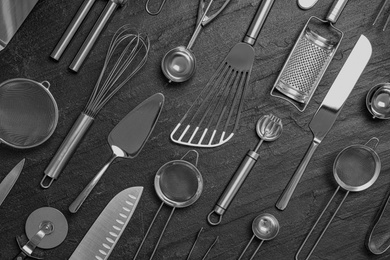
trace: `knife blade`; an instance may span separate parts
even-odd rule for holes
[[[317,148],[330,130],[337,118],[345,102],[366,66],[371,56],[372,48],[368,39],[363,35],[361,35],[354,47],[347,60],[344,64],[327,94],[309,124],[309,127],[313,134],[313,140],[303,159],[286,187],[276,203],[276,206],[280,211],[285,209],[311,158]]]
[[[0,205],[1,205],[7,196],[17,180],[23,168],[25,161],[25,159],[22,159],[7,175],[0,184]]]
[[[86,260],[88,259],[107,260],[131,218],[137,206],[143,191],[143,187],[132,187],[124,190],[117,194],[108,204],[96,220],[73,253],[69,259],[70,260]]]

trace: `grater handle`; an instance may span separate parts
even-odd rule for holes
[[[243,42],[244,42],[253,46],[259,34],[271,8],[274,2],[274,0],[263,0],[260,5],[248,29],[244,39]]]
[[[348,1],[349,0],[336,0],[333,4],[330,10],[330,11],[327,16],[326,20],[330,22],[331,23],[336,23],[337,21]]]

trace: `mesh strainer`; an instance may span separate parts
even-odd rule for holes
[[[4,82],[0,84],[0,142],[4,143],[12,147],[21,149],[34,147],[39,145],[46,141],[52,134],[56,127],[58,119],[58,110],[57,105],[53,97],[49,91],[50,83],[46,81],[39,83],[32,80],[21,78],[16,78]]]

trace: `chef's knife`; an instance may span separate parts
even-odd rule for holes
[[[18,178],[23,168],[25,161],[25,159],[22,159],[7,175],[0,184],[0,205],[1,205],[14,185]]]
[[[1,0],[0,3],[0,51],[2,51],[6,46],[12,38],[25,19],[39,0]]]
[[[362,34],[354,47],[347,60],[340,71],[326,96],[310,122],[309,126],[314,136],[313,140],[309,148],[299,166],[275,205],[280,210],[284,210],[287,206],[288,203],[314,152],[329,131],[333,125],[342,108],[345,101],[348,97],[366,66],[370,58],[372,51],[371,45],[368,39]]]
[[[69,259],[70,260],[107,260],[131,218],[137,206],[143,191],[143,187],[132,187],[126,189],[119,193],[112,199],[99,216],[91,227],[78,246]]]
[[[164,97],[162,93],[157,93],[144,101],[125,116],[114,128],[110,133],[108,137],[108,142],[112,150],[112,156],[84,189],[70,206],[69,211],[73,213],[77,212],[89,194],[96,185],[111,163],[117,158],[135,158],[142,149],[151,133],[152,132],[162,110],[164,102]]]

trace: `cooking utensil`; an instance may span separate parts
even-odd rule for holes
[[[0,142],[5,144],[14,148],[22,149],[35,147],[46,141],[52,134],[57,126],[58,118],[58,109],[57,104],[49,90],[50,84],[47,80],[40,83],[29,79],[19,78],[14,78],[6,81],[0,84]]]
[[[390,199],[390,192],[385,202],[381,207],[378,215],[371,230],[368,238],[366,242],[366,246],[373,254],[378,255],[385,253],[389,249],[390,245],[389,224],[389,211],[388,206]]]
[[[145,8],[147,12],[147,13],[154,16],[154,15],[158,15],[161,11],[163,7],[165,4],[166,0],[162,0],[162,1],[159,7],[155,12],[150,10],[149,3],[150,0],[147,0],[145,4]]]
[[[112,39],[109,47],[101,73],[95,85],[94,89],[86,106],[76,121],[65,139],[44,172],[45,174],[41,182],[41,188],[49,188],[53,181],[59,177],[59,175],[66,165],[89,128],[100,111],[109,100],[141,69],[146,62],[150,47],[149,39],[138,33],[133,33],[129,25],[124,25],[117,30]],[[118,54],[118,48],[122,50],[119,56],[115,56]],[[46,178],[50,179],[47,184]],[[119,58],[111,58],[114,56]]]
[[[107,205],[91,227],[69,259],[70,260],[93,259],[104,260],[108,259],[112,251],[117,243],[130,220],[137,206],[143,191],[143,187],[132,187],[124,190],[117,194]]]
[[[335,0],[327,16],[325,21],[314,16],[310,18],[306,24],[286,61],[271,91],[271,95],[277,97],[281,98],[291,103],[302,113],[310,101],[316,89],[339,46],[343,37],[343,32],[336,28],[334,25],[348,1],[349,0]]]
[[[210,212],[207,219],[210,225],[217,225],[221,223],[222,217],[231,203],[240,188],[251,170],[255,164],[259,156],[258,151],[263,141],[273,141],[280,137],[283,127],[281,119],[271,114],[261,117],[257,122],[256,127],[256,131],[260,139],[259,143],[257,145],[253,151],[249,150],[244,159],[241,163],[239,167],[220,198],[214,208],[212,212]],[[218,220],[215,222],[211,219],[214,214],[218,216]]]
[[[220,9],[215,13],[211,16],[206,16],[214,0],[210,0],[206,8],[205,7],[205,0],[199,0],[198,15],[197,24],[194,32],[187,47],[179,46],[171,50],[165,54],[162,60],[161,65],[162,70],[164,74],[169,80],[170,83],[171,81],[178,82],[183,82],[187,80],[192,77],[196,70],[196,59],[194,54],[191,49],[202,27],[206,26],[208,24],[217,17],[218,13],[219,15],[231,0],[226,0]]]
[[[367,108],[369,111],[373,116],[373,118],[384,119],[389,119],[390,117],[390,83],[381,83],[370,89],[366,96],[366,104]]]
[[[110,133],[108,137],[108,142],[112,150],[112,155],[108,161],[89,183],[69,207],[70,212],[75,213],[78,211],[82,204],[101,178],[113,161],[118,158],[126,158],[133,159],[139,154],[153,130],[155,125],[157,122],[163,106],[164,100],[164,95],[157,93],[144,101],[126,115],[126,117],[119,122]]]
[[[335,196],[339,192],[340,187],[346,191],[345,195],[318,238],[305,259],[309,259],[334,218],[338,211],[349,194],[349,192],[357,192],[362,191],[370,187],[378,178],[381,168],[380,158],[374,149],[378,146],[379,140],[374,137],[369,140],[365,145],[352,145],[345,148],[339,153],[335,160],[333,167],[333,174],[338,186],[331,198],[307,235],[296,254],[295,259],[298,259],[299,255],[310,236]],[[377,142],[372,148],[367,145],[373,141]]]
[[[255,251],[252,255],[250,259],[251,260],[252,260],[260,248],[264,241],[274,239],[277,235],[279,231],[280,226],[278,220],[271,214],[267,213],[263,213],[255,218],[252,224],[252,230],[254,234],[248,243],[238,259],[238,260],[242,259],[243,256],[253,240],[256,237],[261,240],[260,244],[258,246]]]
[[[0,207],[1,205],[7,196],[17,180],[23,168],[25,161],[25,159],[22,159],[7,175],[2,181],[0,184]]]
[[[314,137],[312,142],[303,159],[285,189],[276,203],[276,207],[281,210],[285,209],[309,162],[316,149],[325,137],[335,122],[342,108],[344,103],[358,80],[370,58],[372,51],[371,45],[368,39],[363,35],[361,35],[358,40],[348,58],[336,78],[319,108],[318,108],[309,125]]]
[[[25,230],[27,237],[24,235],[16,237],[21,252],[13,260],[22,260],[28,257],[38,259],[42,259],[42,253],[36,252],[35,248],[48,249],[56,247],[64,241],[67,235],[68,229],[68,224],[66,218],[59,210],[49,207],[42,207],[31,213],[26,221]]]
[[[203,180],[202,176],[197,168],[198,160],[199,156],[198,152],[194,150],[190,150],[179,160],[174,160],[165,164],[157,171],[154,182],[155,189],[157,194],[162,201],[162,202],[149,226],[145,235],[133,259],[134,260],[136,259],[158,215],[163,205],[165,204],[172,207],[171,212],[167,220],[150,257],[151,260],[155,253],[172,216],[176,208],[182,208],[190,206],[197,201],[201,194],[203,189]],[[184,159],[190,152],[194,152],[196,155],[196,161],[194,165]]]
[[[173,142],[184,145],[196,147],[217,147],[229,141],[233,136],[238,125],[245,95],[250,76],[255,55],[253,46],[271,8],[275,0],[263,0],[260,5],[248,30],[243,41],[234,46],[199,95],[172,132],[170,137]]]
[[[196,239],[193,244],[189,253],[186,259],[187,260],[189,260],[192,253],[198,240],[199,239],[201,234],[203,230],[203,226],[199,231],[197,235]],[[202,256],[202,260],[206,259],[211,250],[215,245],[218,242],[219,236],[217,236],[213,243],[210,246],[203,257]]]
[[[0,18],[0,52],[5,48],[24,21],[38,1],[39,0],[31,0],[27,1],[21,0],[2,0],[0,3],[0,13],[2,14]]]
[[[297,3],[300,8],[304,10],[307,10],[313,7],[318,1],[319,0],[297,0]]]
[[[385,0],[383,3],[383,4],[380,9],[380,10],[377,15],[373,23],[374,26],[378,21],[380,16],[384,10],[388,2],[388,0]],[[382,31],[385,31],[389,22],[390,22],[390,16],[389,14],[384,25]]]
[[[69,68],[75,72],[79,72],[78,71],[85,60],[103,29],[117,8],[126,4],[128,0],[109,0],[89,34],[73,60]],[[78,11],[54,49],[51,54],[50,57],[58,61],[67,47],[76,32],[93,5],[96,0],[84,0]]]

